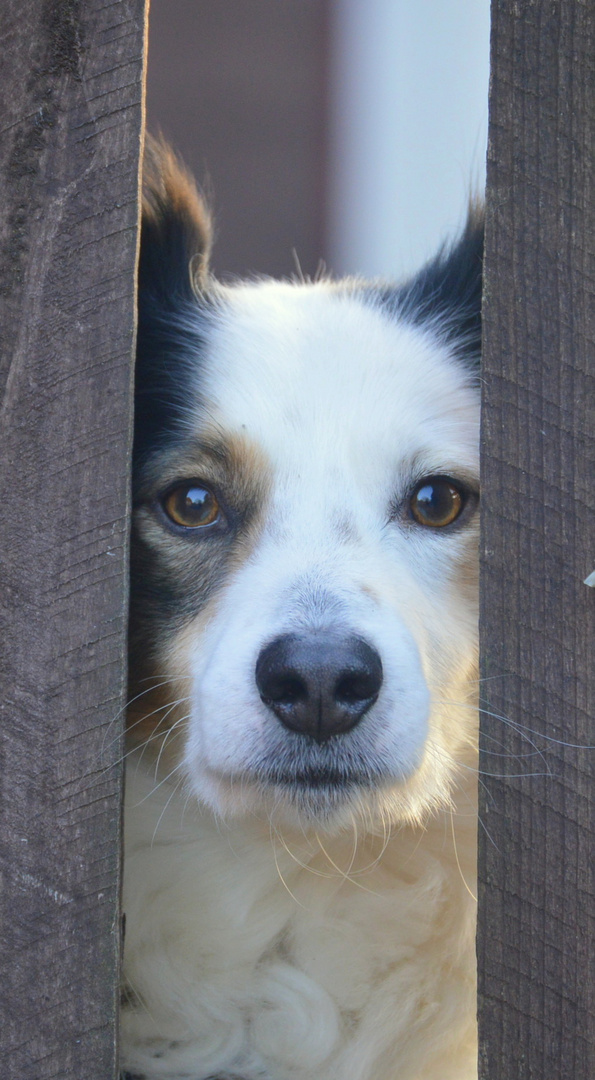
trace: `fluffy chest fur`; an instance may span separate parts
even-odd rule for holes
[[[155,1080],[471,1080],[476,1073],[474,1041],[475,683],[477,601],[478,349],[481,227],[473,218],[460,242],[400,289],[373,288],[361,282],[218,284],[207,277],[205,217],[189,181],[166,150],[151,147],[141,258],[132,570],[130,756],[127,784],[125,888],[126,933],[122,1055],[127,1076]]]
[[[127,1069],[142,1076],[187,1078],[228,1077],[275,1080],[467,1080],[475,1074],[475,1009],[474,904],[467,885],[474,879],[475,824],[470,801],[452,822],[448,814],[433,818],[421,841],[418,830],[405,827],[358,839],[352,830],[336,838],[271,830],[256,822],[224,824],[174,798],[165,786],[152,796],[154,781],[133,763],[129,775],[125,908],[127,915],[127,980],[142,993],[143,1007],[134,1002],[122,1012]]]

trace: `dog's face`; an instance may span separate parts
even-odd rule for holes
[[[168,683],[155,714],[139,728],[160,747],[168,766],[194,795],[220,813],[269,813],[297,823],[337,824],[354,815],[396,820],[417,818],[445,800],[473,740],[474,718],[467,694],[475,663],[477,607],[478,390],[467,356],[477,348],[479,311],[471,312],[479,279],[477,229],[470,224],[465,241],[403,290],[381,292],[359,284],[257,282],[226,287],[210,282],[199,296],[183,276],[201,241],[184,184],[171,159],[154,153],[142,253],[133,552],[133,665],[137,676]]]

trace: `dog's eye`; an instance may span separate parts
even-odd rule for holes
[[[426,477],[415,488],[410,500],[410,507],[413,518],[419,524],[426,527],[439,528],[447,526],[454,522],[460,515],[464,507],[466,500],[465,492],[451,479],[447,477]]]
[[[179,526],[191,529],[203,528],[214,524],[218,521],[220,514],[219,502],[211,490],[199,482],[189,481],[181,484],[171,490],[162,500],[163,509],[172,522]]]

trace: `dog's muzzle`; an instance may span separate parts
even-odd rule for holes
[[[335,735],[342,734],[353,728],[376,702],[383,682],[382,662],[378,652],[358,635],[327,632],[295,633],[278,637],[264,647],[257,660],[255,672],[256,684],[262,701],[287,728],[323,743]]]

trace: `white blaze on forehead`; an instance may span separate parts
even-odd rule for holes
[[[472,472],[477,466],[477,397],[464,370],[436,334],[389,317],[384,311],[351,295],[338,293],[328,282],[311,285],[265,282],[227,289],[201,372],[201,394],[211,418],[225,432],[247,434],[266,452],[275,467],[295,478],[310,466],[326,472],[331,482],[333,471],[346,465],[360,474],[395,481],[394,471],[415,456],[428,459],[429,467],[452,464]]]

